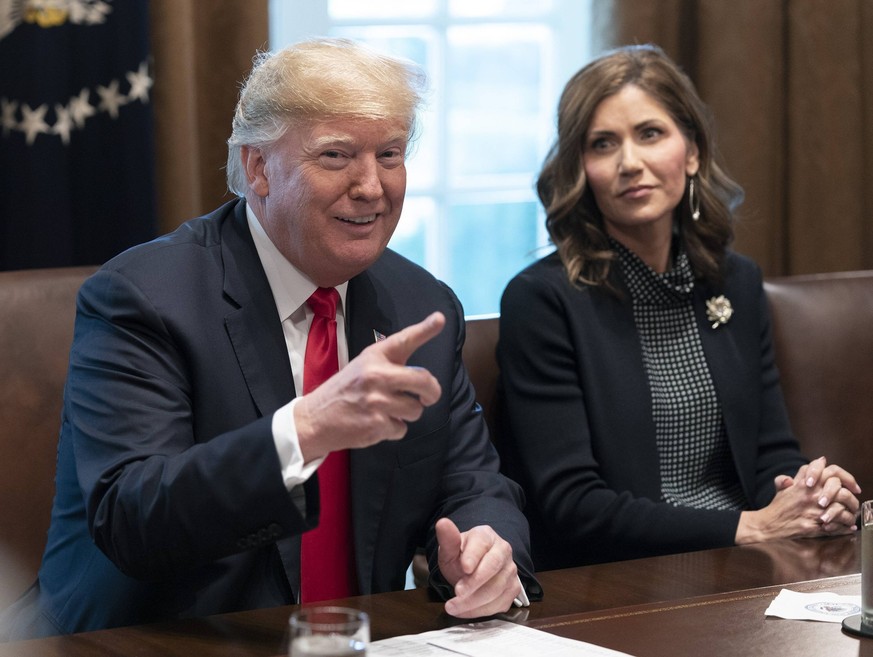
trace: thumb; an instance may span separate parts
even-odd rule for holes
[[[454,522],[448,518],[445,517],[438,520],[435,526],[436,537],[439,547],[439,560],[440,564],[449,563],[457,560],[460,558],[462,547],[462,540],[460,531]]]
[[[440,333],[445,324],[445,316],[439,312],[434,312],[422,321],[406,328],[390,336],[383,341],[376,344],[374,348],[381,350],[387,359],[397,365],[405,365],[407,361],[418,348]]]
[[[774,480],[775,486],[777,492],[784,489],[789,488],[795,483],[792,477],[785,475],[777,475]]]

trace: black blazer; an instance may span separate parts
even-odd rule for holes
[[[733,544],[740,513],[681,508],[661,502],[660,473],[649,387],[628,294],[621,299],[596,286],[571,287],[556,252],[528,267],[510,282],[502,298],[498,355],[501,372],[501,452],[506,468],[525,487],[537,568],[552,568]],[[750,507],[764,507],[775,494],[773,479],[779,473],[794,475],[804,460],[790,430],[774,361],[769,314],[759,269],[746,258],[729,253],[724,288],[716,291],[700,283],[695,288],[694,307],[706,358],[722,408],[732,457]],[[714,329],[705,314],[705,300],[723,293],[733,304],[734,314],[728,323]]]
[[[38,582],[13,613],[14,637],[54,634],[293,603],[299,579],[299,535],[317,523],[317,483],[315,477],[290,493],[284,487],[271,430],[272,413],[296,396],[280,319],[246,223],[245,201],[236,200],[152,242],[127,251],[106,264],[81,287],[64,404],[52,522]],[[463,530],[486,522],[511,543],[520,572],[536,598],[539,592],[533,578],[520,488],[498,473],[498,461],[461,359],[465,320],[455,295],[425,271],[388,250],[374,266],[349,282],[347,315],[350,358],[375,340],[374,330],[388,336],[440,309],[448,320],[442,333],[415,353],[409,363],[429,369],[438,379],[444,393],[400,441],[383,443],[351,453],[355,553],[360,593],[403,589],[406,569],[417,546],[426,545],[435,557],[434,521],[446,514]]]

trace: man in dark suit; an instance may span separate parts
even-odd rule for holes
[[[47,546],[37,583],[6,615],[6,632],[15,639],[292,603],[307,596],[300,548],[335,502],[325,501],[321,470],[334,453],[350,457],[351,581],[327,597],[401,589],[417,546],[427,547],[433,587],[444,596],[446,612],[459,617],[489,616],[542,594],[532,574],[520,489],[498,473],[498,462],[460,357],[465,332],[462,310],[452,290],[386,247],[399,218],[405,192],[405,155],[414,128],[421,78],[413,67],[342,40],[317,40],[261,57],[242,91],[229,144],[228,182],[240,198],[158,240],[133,248],[108,262],[80,290],[59,447],[56,496]],[[336,289],[338,372],[303,395],[307,337],[314,314],[306,301],[317,288]],[[342,564],[332,564],[315,571],[316,581]]]

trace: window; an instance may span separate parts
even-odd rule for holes
[[[554,136],[556,102],[566,80],[588,60],[589,0],[351,0],[309,0],[305,3],[271,0],[271,47],[276,48],[316,35],[344,36],[365,42],[380,50],[413,60],[428,73],[430,92],[421,116],[421,136],[408,162],[408,188],[403,214],[390,246],[427,269],[455,289],[468,315],[497,312],[502,289],[515,273],[550,250],[542,209],[535,192],[535,179]]]

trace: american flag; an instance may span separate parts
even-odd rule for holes
[[[147,0],[0,0],[0,223],[0,270],[100,263],[132,245],[156,236],[153,139]]]

